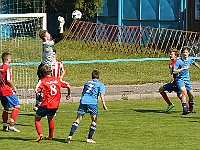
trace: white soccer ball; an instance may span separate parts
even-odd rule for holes
[[[72,13],[72,17],[74,20],[81,19],[82,15],[82,13],[78,10],[74,10]]]

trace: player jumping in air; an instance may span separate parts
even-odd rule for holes
[[[100,95],[101,100],[103,105],[104,110],[108,110],[106,106],[104,98],[105,92],[105,87],[103,83],[98,80],[100,75],[99,71],[95,70],[92,73],[92,80],[88,81],[84,86],[82,93],[82,97],[81,97],[76,119],[73,123],[71,127],[71,130],[67,139],[66,140],[67,143],[69,143],[72,138],[73,135],[81,121],[82,120],[85,113],[90,113],[92,123],[91,123],[88,136],[86,142],[89,143],[95,143],[95,142],[92,138],[93,135],[96,129],[96,125],[98,112],[98,96]]]
[[[38,134],[38,138],[33,142],[38,142],[41,140],[43,140],[42,125],[40,121],[42,117],[46,116],[47,115],[49,127],[49,134],[46,138],[47,140],[51,140],[53,139],[54,131],[54,122],[53,117],[58,109],[60,104],[61,94],[61,88],[67,88],[68,92],[68,94],[66,97],[67,100],[69,100],[71,96],[71,89],[69,83],[62,81],[59,77],[55,77],[51,76],[51,68],[48,66],[46,65],[41,68],[44,75],[44,78],[40,79],[36,86],[35,91],[36,93],[43,92],[43,97],[41,105],[39,106],[35,116],[35,126]]]
[[[174,106],[174,105],[170,100],[167,95],[165,91],[167,91],[171,93],[173,91],[177,93],[177,97],[181,100],[181,98],[182,96],[180,91],[178,87],[177,86],[175,79],[176,79],[176,74],[173,74],[174,65],[177,60],[179,56],[179,52],[180,54],[179,50],[178,50],[174,48],[173,47],[170,51],[170,56],[169,56],[171,61],[173,62],[169,65],[170,73],[172,75],[173,79],[173,81],[169,83],[165,84],[159,88],[159,91],[162,96],[168,105],[167,110],[166,108],[166,112],[169,112]],[[187,108],[188,106],[189,108],[188,103],[185,103],[187,104]]]
[[[0,65],[0,100],[2,105],[4,109],[3,110],[2,116],[3,122],[3,131],[11,130],[12,131],[16,132],[20,132],[19,130],[15,128],[14,123],[17,118],[19,110],[20,110],[20,105],[17,95],[16,97],[16,92],[17,90],[12,80],[12,69],[9,65],[11,61],[11,57],[9,53],[5,52],[2,55],[2,61],[3,63],[1,67]],[[12,114],[11,112],[10,118],[10,122],[9,126],[7,126],[8,114],[9,108],[10,108],[13,107]]]
[[[199,70],[200,68],[200,66],[193,60],[189,57],[189,47],[185,46],[181,48],[181,58],[178,59],[175,64],[174,67],[173,73],[177,75],[176,78],[176,82],[178,87],[181,92],[182,96],[181,101],[182,99],[182,103],[183,111],[182,115],[185,115],[191,112],[193,112],[194,104],[194,96],[191,81],[190,82],[189,69],[190,65],[195,65]],[[188,94],[189,100],[189,111],[186,105],[186,98]]]
[[[42,66],[47,65],[51,67],[51,64],[52,66],[54,60],[53,49],[54,45],[56,44],[63,39],[63,30],[64,22],[65,24],[64,18],[59,16],[58,19],[58,20],[60,23],[59,29],[58,29],[56,34],[52,36],[48,33],[48,30],[41,30],[39,33],[39,35],[42,40],[42,61],[40,65],[39,64],[37,72],[38,78],[39,79],[40,79],[44,77],[42,71]],[[34,108],[34,111],[37,111],[37,108],[39,104],[42,100],[42,93],[38,93],[36,96],[36,104]]]

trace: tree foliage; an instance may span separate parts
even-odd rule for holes
[[[96,13],[98,13],[102,11],[103,3],[104,5],[104,0],[45,0],[45,4],[47,9],[49,8],[46,6],[50,6],[58,13],[64,15],[67,17],[71,16],[71,12],[72,14],[73,10],[77,10],[76,9],[81,11],[83,15],[83,18],[87,19],[91,17],[94,17]]]

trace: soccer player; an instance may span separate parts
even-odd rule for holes
[[[10,130],[16,132],[20,132],[14,125],[15,122],[17,118],[19,110],[20,110],[20,105],[17,95],[16,97],[16,92],[17,90],[12,80],[12,69],[9,65],[11,61],[11,57],[9,53],[8,52],[4,52],[2,55],[2,60],[3,64],[0,67],[0,100],[2,105],[4,109],[3,110],[2,116],[3,124],[3,131],[7,131]],[[9,126],[7,126],[8,114],[9,108],[12,108],[13,106],[13,109],[10,116],[10,122]]]
[[[181,48],[181,58],[178,59],[175,64],[174,67],[173,73],[176,74],[176,79],[177,85],[180,91],[181,91],[182,97],[181,99],[182,101],[183,112],[182,115],[185,115],[191,112],[193,112],[194,104],[194,96],[191,81],[190,82],[189,69],[190,65],[195,65],[199,70],[200,68],[200,66],[193,60],[189,57],[189,47],[185,46]],[[186,105],[186,98],[188,94],[189,100],[189,111]]]
[[[169,112],[174,106],[174,105],[170,100],[165,91],[168,91],[170,93],[173,91],[177,93],[177,97],[181,100],[181,93],[177,86],[175,79],[176,79],[176,74],[173,74],[174,65],[177,60],[179,56],[179,52],[180,54],[179,50],[175,49],[177,48],[172,48],[170,51],[170,55],[169,57],[172,62],[169,66],[170,72],[171,76],[172,74],[173,80],[173,81],[169,83],[165,84],[159,88],[159,91],[162,96],[168,105],[167,110],[166,108],[166,112]],[[187,102],[187,107],[189,107],[188,104]]]
[[[54,58],[53,62],[51,66],[52,72],[52,76],[59,77],[62,79],[66,72],[66,69],[61,61],[56,59],[57,55],[56,56],[56,51],[54,48],[53,52]]]
[[[87,140],[85,141],[88,143],[95,143],[95,142],[92,138],[93,135],[96,129],[96,125],[98,112],[98,96],[100,96],[103,106],[104,110],[108,110],[106,105],[105,102],[104,96],[105,94],[105,87],[103,83],[99,81],[100,72],[97,70],[93,70],[92,75],[92,80],[89,81],[85,83],[82,93],[82,97],[81,97],[76,119],[73,123],[71,127],[71,130],[67,139],[66,140],[67,143],[69,143],[72,138],[73,135],[81,121],[82,120],[85,113],[90,113],[92,123],[91,121],[91,123]]]
[[[37,139],[35,140],[34,141],[34,142],[38,142],[43,139],[42,129],[42,125],[40,121],[42,117],[46,116],[47,115],[49,127],[49,134],[46,138],[47,140],[51,140],[53,139],[54,131],[54,122],[53,117],[58,109],[59,107],[61,96],[61,88],[67,88],[68,92],[68,94],[66,97],[67,100],[70,99],[71,95],[71,89],[69,83],[62,81],[59,77],[55,77],[51,76],[51,68],[48,66],[46,65],[42,67],[42,71],[44,75],[44,78],[40,79],[36,86],[35,91],[37,93],[42,91],[43,93],[43,99],[41,104],[36,112],[35,119],[35,125],[38,135]]]
[[[54,60],[53,49],[54,45],[61,41],[63,38],[63,30],[64,22],[65,24],[64,18],[59,16],[58,19],[58,20],[60,23],[59,29],[58,29],[56,34],[51,37],[51,36],[48,32],[48,30],[41,30],[39,33],[39,35],[42,40],[42,61],[40,65],[39,64],[37,72],[38,78],[39,79],[40,79],[44,77],[42,71],[42,66],[47,65],[51,67],[51,64],[52,66]],[[37,111],[37,108],[40,103],[42,100],[42,93],[38,93],[36,96],[36,104],[34,108],[32,109],[35,111]]]
[[[54,48],[53,51],[54,58],[53,62],[51,66],[52,73],[51,75],[56,77],[60,77],[62,79],[66,72],[66,70],[64,66],[61,61],[56,59],[57,55],[56,56],[56,51]],[[40,101],[36,101],[36,104],[34,108],[32,109],[35,111],[37,111],[38,107],[41,103],[42,99],[41,101],[42,96],[41,98],[40,96]]]

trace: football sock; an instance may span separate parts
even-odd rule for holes
[[[77,122],[73,122],[69,136],[72,136],[73,135],[75,131],[78,127],[79,124]]]
[[[10,118],[10,125],[14,125],[14,121],[15,121],[18,115],[18,113],[20,109],[19,107],[14,107],[16,108],[13,108]]]
[[[160,93],[164,99],[167,103],[169,105],[173,104],[172,103],[169,99],[166,93],[164,92],[160,92]]]
[[[40,121],[39,120],[35,120],[35,125],[38,135],[42,134],[42,125]]]
[[[189,111],[188,110],[186,106],[186,101],[183,101],[182,103],[183,111],[185,112]]]
[[[190,101],[189,104],[189,110],[192,111],[193,111],[194,105],[194,101]]]
[[[53,137],[54,133],[54,120],[51,120],[49,123],[49,136],[52,137]]]
[[[88,138],[88,139],[92,139],[92,137],[96,129],[96,125],[91,124],[89,131]]]
[[[3,109],[2,117],[3,123],[6,123],[7,125],[8,117],[8,111],[4,110]]]

